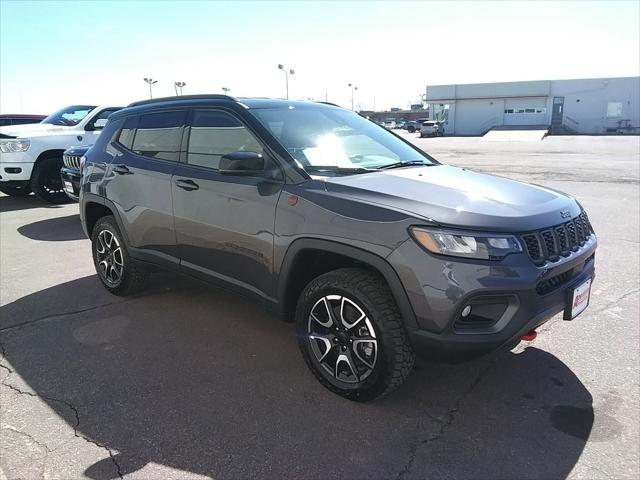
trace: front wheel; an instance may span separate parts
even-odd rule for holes
[[[137,292],[143,288],[146,282],[148,273],[142,265],[130,257],[117,224],[113,216],[106,216],[99,219],[94,226],[91,237],[93,258],[96,271],[102,283],[108,291],[116,295],[126,296]]]
[[[28,184],[18,186],[12,185],[0,186],[0,192],[10,196],[26,196],[31,193],[31,189]]]
[[[298,343],[305,361],[318,380],[328,389],[350,400],[367,401],[388,393],[400,386],[412,370],[415,358],[400,314],[392,294],[383,278],[375,272],[357,268],[344,268],[321,275],[307,285],[299,298],[296,313]]]
[[[40,199],[48,203],[57,204],[66,203],[70,201],[63,188],[62,180],[60,175],[60,171],[63,165],[62,157],[48,157],[39,161],[35,167],[31,178],[30,187],[34,194]]]

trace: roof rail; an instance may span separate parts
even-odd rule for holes
[[[178,96],[162,97],[153,99],[134,102],[127,106],[130,107],[150,104],[154,103],[174,101],[187,100],[197,100],[201,99],[206,100],[206,99],[213,100],[228,100],[236,102],[237,100],[233,97],[227,95],[217,94],[200,94],[198,95],[188,95]]]
[[[314,103],[322,103],[324,105],[331,105],[333,107],[344,108],[339,105],[335,103],[327,102],[323,102],[317,101]]]

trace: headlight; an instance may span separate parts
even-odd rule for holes
[[[415,241],[428,251],[436,254],[479,259],[500,260],[509,254],[522,252],[522,248],[518,240],[513,235],[507,235],[476,233],[461,233],[449,231],[414,227],[410,227],[411,234]]]
[[[27,139],[11,139],[9,140],[5,139],[0,141],[0,152],[5,153],[20,152],[27,151],[30,145],[30,141]]]

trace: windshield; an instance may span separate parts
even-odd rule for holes
[[[380,168],[400,162],[423,162],[427,164],[437,163],[427,155],[415,149],[385,129],[353,112],[328,107],[324,108],[257,109],[251,111],[258,119],[279,141],[288,152],[306,169],[315,170],[319,167],[354,168]]]
[[[50,115],[40,122],[43,123],[65,126],[72,126],[76,125],[90,113],[97,106],[79,105],[74,106],[70,106],[62,109]]]

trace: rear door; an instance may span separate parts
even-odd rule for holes
[[[186,119],[186,109],[154,112],[126,118],[114,147],[118,152],[107,170],[106,197],[116,203],[133,256],[168,267],[177,269],[179,261],[176,252],[176,244],[171,193],[171,177],[179,159],[182,135]]]
[[[237,116],[224,109],[192,110],[185,135],[186,151],[184,161],[177,166],[173,176],[172,187],[176,234],[181,261],[181,268],[192,274],[224,281],[264,297],[272,297],[274,288],[272,278],[275,209],[283,182],[268,180],[263,176],[234,176],[220,174],[218,168],[220,158],[227,153],[238,151],[253,151],[263,154],[270,170],[280,173],[275,163],[270,160],[262,144]]]

